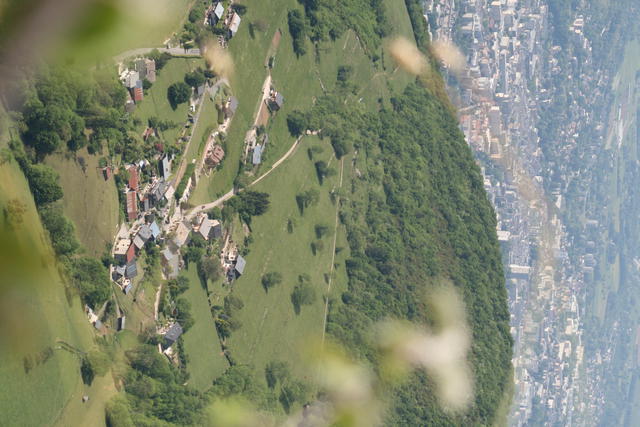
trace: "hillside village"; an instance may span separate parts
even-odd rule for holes
[[[229,286],[243,273],[246,263],[228,228],[223,228],[222,219],[209,211],[190,212],[189,197],[200,176],[208,176],[222,164],[225,154],[222,142],[238,106],[238,100],[230,92],[227,80],[223,77],[207,78],[200,86],[190,88],[189,108],[179,140],[183,145],[183,152],[159,153],[120,167],[106,166],[101,169],[105,180],[121,176],[119,190],[122,197],[125,221],[121,224],[114,239],[111,252],[114,262],[109,269],[111,279],[129,299],[144,275],[137,259],[151,246],[158,248],[161,260],[162,280],[175,279],[185,267],[184,252],[194,237],[216,251],[214,258],[218,260],[221,275]],[[157,79],[156,60],[151,57],[140,56],[125,59],[118,64],[120,81],[127,90],[126,111],[133,114],[137,105],[146,101],[144,94]],[[255,125],[248,131],[243,156],[245,162],[255,167],[260,165],[262,153],[269,139],[264,130],[270,116],[280,109],[284,101],[283,96],[269,85],[263,94],[264,98],[256,115]],[[217,127],[210,132],[199,159],[185,165],[185,156],[200,117],[199,113],[206,97],[215,100],[218,113]],[[240,15],[221,2],[213,2],[205,11],[203,24],[221,31],[217,41],[221,47],[226,48],[238,29],[241,21]],[[183,327],[174,319],[167,317],[160,321],[158,300],[164,290],[158,286],[154,317],[158,334],[164,337],[157,348],[177,362],[173,344],[183,332]],[[86,307],[88,317],[97,329],[107,332],[94,311],[99,307]],[[142,139],[159,139],[159,129],[147,126],[142,135]],[[162,60],[167,62],[173,54],[181,55],[177,48],[163,48]],[[125,327],[126,313],[118,307],[117,331]],[[185,53],[191,56],[199,54],[199,49],[185,48]],[[158,49],[150,55],[158,55]],[[213,209],[219,215],[220,209]]]

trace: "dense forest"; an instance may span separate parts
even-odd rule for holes
[[[496,421],[496,412],[509,384],[512,338],[509,332],[509,316],[500,251],[495,234],[495,217],[482,185],[481,175],[447,102],[441,94],[441,80],[432,77],[426,80],[426,88],[420,83],[408,87],[403,94],[390,100],[391,106],[381,104],[378,113],[365,113],[363,107],[342,103],[347,85],[337,85],[337,92],[318,99],[312,111],[291,113],[288,122],[292,134],[301,134],[303,129],[322,129],[321,136],[329,138],[338,158],[355,150],[359,179],[354,180],[341,208],[340,219],[347,228],[351,257],[347,263],[349,282],[340,304],[331,304],[328,332],[363,360],[377,366],[379,357],[368,339],[373,322],[392,316],[435,327],[424,299],[425,292],[447,280],[452,281],[464,297],[473,340],[470,358],[475,378],[475,402],[466,413],[454,415],[444,413],[435,398],[431,381],[422,373],[416,373],[407,383],[395,388],[391,394],[393,402],[387,421],[390,425],[439,425],[458,424],[489,425]],[[418,47],[428,52],[428,41],[416,1],[406,0]]]
[[[473,337],[471,360],[475,376],[476,398],[473,407],[465,415],[451,416],[442,411],[436,402],[430,383],[423,374],[416,374],[410,381],[394,390],[394,404],[388,422],[394,425],[440,425],[444,423],[491,424],[508,383],[512,341],[509,331],[509,319],[500,253],[495,234],[495,217],[484,192],[479,171],[452,115],[442,103],[419,84],[415,84],[377,113],[367,113],[341,103],[339,93],[319,99],[314,109],[303,116],[311,130],[322,123],[322,135],[329,138],[338,156],[355,149],[364,159],[356,162],[362,178],[354,180],[341,208],[340,219],[347,227],[351,257],[348,261],[349,289],[342,296],[342,304],[334,304],[330,313],[328,332],[362,358],[375,365],[378,356],[369,343],[367,336],[374,322],[390,316],[433,326],[423,295],[444,280],[451,280],[464,296]]]

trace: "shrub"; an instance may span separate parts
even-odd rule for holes
[[[269,272],[262,276],[261,283],[266,293],[269,289],[281,283],[282,281],[282,277],[281,273],[277,272]]]

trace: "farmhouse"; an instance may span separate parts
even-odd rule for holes
[[[160,173],[162,177],[164,180],[168,180],[169,177],[171,173],[171,160],[170,160],[168,155],[166,153],[160,160],[159,169],[160,167]]]
[[[227,35],[230,40],[237,32],[241,21],[239,14],[234,12],[231,17]]]
[[[137,276],[137,264],[135,260],[133,260],[128,263],[127,263],[125,271],[125,277],[129,279],[131,279]]]
[[[217,166],[221,162],[224,157],[225,153],[223,149],[220,145],[216,144],[206,152],[205,162],[208,167],[213,168]]]
[[[145,243],[139,235],[136,235],[133,240],[133,245],[135,246],[138,251],[142,249],[143,248]]]
[[[172,346],[182,334],[183,330],[180,324],[177,322],[172,325],[164,335],[163,345],[162,343],[163,350],[165,350]]]
[[[151,83],[155,82],[156,78],[156,70],[155,61],[152,59],[145,58],[141,58],[135,61],[135,70],[139,73],[140,79],[146,79]]]
[[[277,92],[276,90],[272,88],[269,97],[266,101],[268,107],[271,112],[275,112],[281,109],[284,103],[284,98],[281,93]]]
[[[132,221],[136,219],[138,215],[137,199],[137,195],[136,191],[131,190],[126,193],[126,208],[128,220]]]
[[[137,237],[139,237],[145,244],[152,236],[152,231],[149,225],[145,224],[143,224],[138,232]]]
[[[263,147],[260,145],[256,145],[253,151],[252,160],[253,165],[257,165],[261,163],[262,149]]]
[[[113,254],[115,259],[119,262],[125,263],[128,250],[132,243],[130,239],[121,239],[116,242]]]
[[[127,70],[122,74],[121,79],[123,82],[124,86],[130,89],[136,88],[135,87],[137,82],[140,80],[138,71],[132,70]]]
[[[127,250],[125,258],[125,262],[128,263],[129,263],[135,259],[136,258],[135,245],[133,244],[131,244]]]
[[[173,253],[169,248],[165,248],[165,249],[161,251],[162,259],[164,267],[165,265],[165,270],[166,276],[170,279],[176,278],[178,276],[179,268],[179,260],[178,256]]]
[[[222,237],[222,226],[219,220],[211,220],[211,236],[216,239]]]
[[[102,168],[103,176],[105,180],[105,181],[109,179],[110,178],[112,174],[112,170],[111,167],[107,166],[107,167]]]
[[[151,185],[148,192],[149,203],[151,207],[155,206],[161,202],[167,190],[167,185],[163,179],[153,182]]]
[[[206,20],[210,26],[215,26],[219,22],[222,17],[224,13],[224,8],[220,2],[219,2],[214,5],[210,6],[207,12]]]
[[[246,265],[246,260],[240,255],[238,255],[236,261],[234,268],[234,271],[236,278],[241,276],[242,275]]]
[[[131,165],[126,168],[129,175],[128,184],[129,189],[134,191],[138,191],[139,181],[139,176],[138,169],[136,165]]]
[[[118,266],[113,269],[112,276],[112,280],[116,281],[118,280],[125,275],[126,268],[123,264],[122,266]]]
[[[137,103],[143,100],[144,96],[143,85],[141,80],[138,80],[135,85],[135,86],[132,91],[133,91],[133,100]]]
[[[211,221],[206,216],[206,214],[200,223],[200,224],[198,228],[198,232],[205,240],[209,240],[209,239],[211,232]]]
[[[153,221],[149,227],[150,228],[151,236],[154,240],[157,240],[161,233],[161,231],[159,227],[155,221]]]
[[[176,235],[173,240],[175,244],[178,248],[182,247],[184,244],[188,243],[190,230],[183,222],[180,222],[176,229]]]
[[[224,112],[227,119],[233,116],[235,113],[239,104],[237,98],[233,96],[231,96],[225,105]]]

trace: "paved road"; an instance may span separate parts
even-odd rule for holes
[[[144,55],[149,53],[155,49],[161,52],[165,52],[175,56],[192,56],[196,57],[201,56],[201,52],[199,48],[187,49],[182,48],[178,47],[173,48],[159,47],[147,47],[145,48],[141,48],[129,50],[122,53],[118,55],[113,57],[114,61],[117,63],[123,62],[127,58]]]

